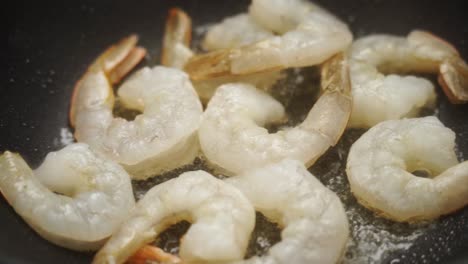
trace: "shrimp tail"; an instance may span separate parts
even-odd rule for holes
[[[138,39],[137,35],[133,34],[123,39],[110,47],[96,59],[92,65],[88,68],[86,73],[78,80],[73,90],[69,115],[70,124],[73,128],[75,125],[76,110],[77,104],[77,95],[82,85],[86,85],[87,81],[93,78],[93,75],[101,73],[101,72],[105,74],[108,80],[109,84],[114,84],[119,82],[146,56],[146,49],[142,47],[136,46]]]
[[[169,12],[165,27],[165,33],[163,39],[162,55],[161,60],[161,64],[167,66],[175,66],[173,62],[177,62],[177,58],[178,54],[177,45],[181,44],[185,47],[189,47],[191,42],[192,36],[192,25],[191,18],[182,10],[178,8],[171,8]]]
[[[317,124],[319,124],[321,120],[328,120],[329,123],[332,119],[335,124],[342,124],[340,125],[325,125],[319,126],[318,131],[330,139],[332,145],[335,145],[341,137],[350,118],[352,106],[351,83],[349,73],[349,68],[347,56],[342,51],[329,59],[322,65],[321,72],[321,85],[323,93],[319,100],[316,104],[317,110],[320,110],[321,118],[317,118]],[[329,109],[330,104],[336,105],[336,111],[330,112],[325,109]],[[328,115],[328,119],[323,118]]]
[[[108,73],[110,80],[111,83],[114,84],[119,83],[130,71],[134,69],[136,65],[138,65],[145,56],[146,54],[146,49],[142,47],[134,47],[122,61],[114,68]]]
[[[468,66],[461,58],[457,57],[450,60],[446,60],[440,65],[439,72],[438,81],[447,97],[451,103],[456,104],[468,103]]]
[[[468,102],[468,66],[455,46],[438,36],[437,36],[430,32],[421,30],[415,30],[410,33],[408,37],[414,41],[427,43],[434,47],[438,47],[439,50],[443,50],[451,55],[446,57],[444,60],[440,61],[438,77],[438,81],[449,101],[453,104],[460,104]]]
[[[229,49],[227,50],[212,51],[205,54],[197,55],[194,56],[189,60],[184,69],[190,76],[192,80],[203,80],[222,76],[231,75],[231,67],[230,60],[233,56],[234,52],[234,49]]]
[[[141,248],[132,256],[128,259],[126,263],[131,264],[145,264],[150,262],[154,262],[164,264],[181,264],[182,262],[180,258],[174,255],[164,252],[161,248],[149,245],[145,245],[145,246]]]

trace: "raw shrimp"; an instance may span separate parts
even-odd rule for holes
[[[18,214],[38,233],[44,238],[57,245],[76,250],[95,250],[102,246],[107,238],[118,228],[135,204],[132,188],[128,174],[116,163],[102,158],[91,151],[87,145],[80,143],[76,143],[68,146],[57,152],[49,153],[41,166],[33,172],[20,155],[6,151],[0,158],[0,191]]]
[[[347,162],[347,174],[353,194],[357,197],[359,202],[383,216],[401,222],[436,218],[461,208],[468,204],[468,161],[459,164],[454,150],[455,146],[455,133],[445,126],[435,117],[384,121],[373,127],[352,145]],[[429,174],[429,178],[417,177],[411,173],[415,171],[425,171]]]
[[[222,76],[248,74],[294,67],[299,67],[320,64],[335,54],[346,49],[352,41],[352,35],[346,25],[323,9],[307,1],[301,0],[253,0],[248,13],[256,23],[270,31],[280,34],[262,40],[255,43],[237,48],[219,50],[194,56],[189,60],[185,68],[193,80],[199,80]]]
[[[237,263],[247,263],[256,264],[267,263],[271,264],[280,263],[296,264],[311,263],[337,263],[343,255],[349,235],[348,222],[343,206],[337,195],[325,187],[311,174],[307,170],[300,161],[290,160],[283,160],[278,163],[259,168],[225,180],[242,191],[247,198],[251,201],[255,208],[271,220],[279,224],[283,229],[281,235],[282,241],[270,248],[265,256],[252,258]]]
[[[166,22],[166,27],[163,44],[162,60],[162,64],[166,66],[182,69],[185,64],[195,53],[190,49],[191,35],[191,19],[185,12],[178,8],[174,8],[169,11],[169,15]],[[247,19],[247,15],[243,15],[226,21],[214,26],[206,35],[205,42],[209,41],[208,48],[219,48],[224,45],[235,46],[239,45],[239,42],[245,43],[256,40],[255,36],[258,34],[262,35],[258,25],[254,25],[251,19]],[[243,82],[250,83],[261,89],[268,89],[275,83],[285,75],[278,71],[271,72],[260,73],[243,76],[226,76],[203,81],[194,82],[194,86],[201,100],[206,102],[211,98],[218,87],[223,84],[234,82]],[[225,33],[225,28],[230,28],[229,34]],[[241,22],[241,24],[233,25],[237,22]],[[247,32],[248,37],[242,35]],[[222,35],[219,31],[223,31]]]
[[[406,72],[440,73],[439,80],[452,102],[468,100],[468,68],[461,59],[457,51],[449,44],[426,32],[418,31],[413,31],[406,37],[400,37],[389,35],[374,35],[362,38],[353,43],[350,54],[350,74],[352,82],[352,92],[354,100],[353,109],[349,125],[353,127],[370,127],[384,120],[397,119],[416,116],[423,107],[433,107],[436,97],[433,84],[425,79],[412,76],[401,76],[393,74],[383,75],[389,72]]]
[[[180,246],[180,255],[184,263],[221,263],[227,261],[239,260],[243,258],[247,247],[250,235],[253,230],[255,222],[255,211],[251,204],[239,190],[203,171],[194,171],[184,173],[177,178],[168,181],[154,187],[139,201],[127,220],[98,253],[95,257],[93,263],[123,263],[134,253],[147,243],[151,242],[159,233],[169,226],[181,220],[187,220],[193,223],[182,240]]]
[[[128,121],[122,118],[113,117],[114,97],[109,72],[114,69],[109,66],[114,59],[108,53],[118,54],[118,58],[125,58],[136,42],[136,37],[131,37],[124,40],[101,55],[90,68],[76,86],[71,106],[70,116],[71,122],[75,127],[75,137],[80,142],[84,142],[107,157],[120,163],[131,175],[135,179],[143,179],[153,175],[191,162],[198,154],[199,150],[196,132],[198,128],[202,112],[201,103],[187,75],[179,70],[158,66],[151,69],[147,67],[140,70],[130,77],[120,88],[118,92],[120,101],[128,108],[143,112],[132,121]],[[125,64],[125,60],[117,63]]]
[[[208,104],[199,129],[199,137],[201,148],[209,162],[223,169],[226,174],[230,175],[235,174],[270,163],[278,162],[285,158],[297,159],[310,166],[331,146],[335,145],[345,129],[351,110],[350,88],[347,64],[343,54],[339,54],[325,63],[322,69],[322,85],[323,93],[301,124],[293,128],[287,128],[271,135],[262,125],[277,122],[285,119],[285,114],[283,106],[268,94],[250,85],[239,83],[222,85]]]
[[[242,191],[253,204],[255,208],[272,221],[276,222],[283,230],[281,234],[282,240],[271,248],[264,256],[256,256],[249,259],[231,262],[228,264],[260,264],[265,263],[272,264],[337,263],[343,255],[349,235],[349,225],[343,206],[337,195],[325,187],[312,175],[308,171],[300,161],[290,160],[283,160],[278,163],[268,165],[264,167],[246,172],[238,176],[224,180]],[[163,259],[159,254],[157,249],[153,249],[156,253],[144,255],[147,259],[158,261]]]

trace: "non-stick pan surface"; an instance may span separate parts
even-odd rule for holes
[[[1,52],[2,67],[0,73],[0,151],[11,150],[20,153],[34,167],[40,164],[47,153],[61,148],[68,122],[67,113],[74,83],[85,70],[88,64],[107,46],[130,33],[138,33],[141,38],[140,43],[149,49],[149,55],[145,63],[152,65],[156,64],[160,55],[160,44],[167,10],[174,6],[182,7],[192,16],[195,26],[218,21],[222,18],[245,10],[248,4],[247,0],[210,1],[206,0],[158,0],[132,1],[112,0],[89,1],[15,1],[14,7],[3,8],[7,13],[7,48]],[[416,28],[427,29],[448,40],[458,48],[464,58],[468,59],[468,18],[463,1],[368,0],[343,1],[339,0],[317,1],[349,24],[356,37],[378,32],[403,35]],[[1,197],[0,200],[0,263],[89,263],[93,255],[73,252],[53,245],[36,235]],[[438,221],[437,228],[431,230],[416,240],[411,248],[397,251],[383,259],[383,263],[425,263],[468,263],[468,207]],[[457,143],[462,156],[468,157],[468,106],[451,106],[440,92],[437,115],[443,123],[457,133]]]

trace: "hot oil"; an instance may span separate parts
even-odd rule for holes
[[[186,221],[181,221],[162,232],[153,243],[153,245],[158,247],[167,252],[174,255],[178,255],[179,251],[180,241],[181,237],[187,232],[190,226],[190,223]]]
[[[426,239],[425,234],[439,226],[440,222],[420,223],[416,224],[398,223],[379,217],[369,210],[360,205],[351,193],[345,171],[347,156],[351,146],[366,130],[349,129],[345,132],[338,144],[327,151],[309,170],[326,186],[337,194],[343,203],[347,214],[350,226],[350,238],[342,263],[400,263],[400,259],[393,257],[404,254],[417,240]],[[319,95],[320,76],[318,67],[306,67],[308,68],[286,70],[287,77],[279,81],[269,92],[286,107],[287,118],[282,124],[271,124],[266,127],[271,134],[286,126],[293,126],[303,121]],[[271,246],[280,241],[280,230],[278,226],[267,219],[261,213],[256,214],[256,225],[249,244],[246,257],[265,254]],[[185,171],[206,170],[222,180],[225,176],[210,167],[203,157],[199,157],[191,164],[149,179],[145,181],[134,181],[133,186],[136,199],[140,199],[151,187],[176,177]],[[180,239],[191,225],[184,221],[171,227],[162,233],[153,244],[173,254],[178,254]],[[200,35],[206,31],[206,27],[199,27],[195,32],[194,46],[197,51],[201,49]],[[132,119],[132,113],[119,113],[124,117]],[[434,114],[434,110],[427,110],[424,115]]]
[[[305,119],[309,109],[313,106],[313,103],[317,100],[320,90],[318,86],[320,79],[320,73],[318,67],[308,67],[300,69],[290,69],[285,71],[286,77],[278,81],[271,89],[269,93],[285,107],[287,117],[283,122],[274,124],[267,124],[266,127],[270,133],[274,133],[284,127],[289,127],[300,123]]]
[[[132,181],[133,190],[136,200],[141,199],[148,190],[157,185],[177,177],[184,172],[190,171],[203,170],[211,173],[214,171],[209,168],[206,162],[201,158],[196,158],[192,163],[176,169],[161,174],[150,178],[146,180],[136,181]]]
[[[333,147],[309,169],[326,186],[338,194],[345,207],[350,225],[350,238],[346,252],[343,259],[343,263],[381,263],[385,259],[389,259],[393,253],[408,250],[418,238],[430,229],[435,228],[436,223],[405,224],[392,222],[376,216],[370,211],[359,204],[351,193],[345,172],[346,161],[348,152],[351,146],[366,130],[346,130],[338,145]],[[273,133],[286,126],[293,126],[303,121],[319,95],[320,72],[318,67],[309,67],[301,69],[286,70],[286,78],[281,80],[268,92],[285,106],[287,117],[282,123],[266,125],[269,132]],[[276,224],[271,222],[261,214],[257,212],[255,229],[251,237],[247,252],[246,257],[265,254],[270,247],[280,241],[280,230]],[[166,181],[178,177],[182,172],[197,170],[206,170],[222,180],[225,176],[210,167],[203,157],[199,157],[191,164],[143,181],[133,181],[134,194],[137,200],[141,199],[148,190],[154,186]],[[160,234],[153,244],[172,254],[178,254],[180,239],[190,226],[188,222],[182,221]],[[117,100],[114,109],[114,114],[127,120],[132,120],[141,112],[127,109]],[[433,114],[433,110],[426,110],[424,115]]]
[[[395,252],[409,249],[417,238],[434,225],[426,223],[418,224],[400,224],[378,217],[358,203],[350,191],[349,185],[345,172],[346,161],[348,152],[351,146],[365,131],[353,129],[346,131],[337,146],[333,147],[309,169],[326,186],[338,194],[345,207],[349,220],[351,237],[343,261],[345,263],[379,263]],[[270,132],[274,132],[283,127],[296,125],[304,120],[308,112],[318,98],[320,78],[318,67],[307,67],[309,68],[288,70],[286,78],[278,82],[269,92],[284,105],[288,118],[284,123],[271,125],[268,128]],[[257,212],[256,226],[250,241],[246,257],[264,254],[271,246],[280,241],[280,228]],[[176,177],[185,171],[206,170],[222,180],[225,176],[216,171],[201,157],[196,159],[193,163],[177,169],[149,179],[145,181],[133,181],[135,197],[139,200],[151,187]],[[174,254],[178,253],[180,239],[189,227],[189,222],[183,222],[173,226],[161,234],[154,244]]]
[[[386,259],[391,259],[395,253],[408,250],[418,238],[428,230],[434,228],[436,224],[432,223],[405,224],[393,222],[377,216],[372,212],[360,205],[351,193],[345,171],[348,152],[351,146],[366,130],[348,129],[335,147],[331,148],[308,170],[313,174],[326,186],[339,196],[344,205],[350,226],[350,238],[342,263],[384,263]],[[281,81],[272,89],[271,94],[285,106],[288,118],[287,123],[268,127],[269,131],[275,131],[284,126],[293,126],[303,121],[319,95],[320,75],[318,67],[310,67],[299,70],[289,70],[287,79]],[[425,115],[430,114],[432,110],[426,110]]]
[[[256,220],[255,227],[252,233],[245,258],[249,258],[253,256],[260,256],[266,253],[269,248],[281,240],[280,229],[278,225],[269,221],[262,213],[256,212]]]
[[[136,110],[125,107],[123,103],[118,99],[120,98],[116,98],[114,105],[113,112],[113,116],[116,117],[120,117],[128,121],[131,121],[135,119],[135,117],[141,114],[141,111]]]

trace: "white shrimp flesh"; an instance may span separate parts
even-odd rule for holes
[[[270,37],[274,36],[274,33],[264,28],[255,22],[253,18],[252,19],[248,13],[242,13],[226,18],[221,22],[209,28],[204,38],[202,45],[205,50],[210,51],[224,49],[235,48],[251,44]]]

